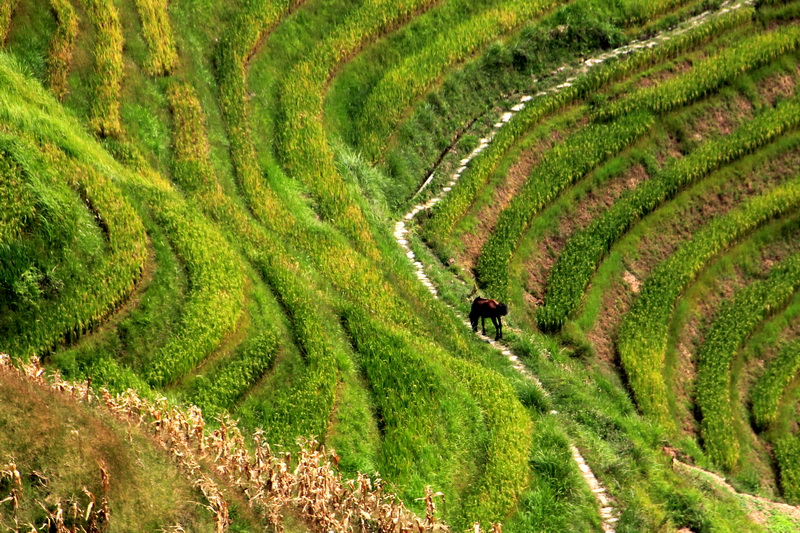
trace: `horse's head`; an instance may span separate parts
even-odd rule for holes
[[[505,303],[499,302],[498,303],[498,308],[497,306],[499,316],[506,316],[508,313],[508,307]]]

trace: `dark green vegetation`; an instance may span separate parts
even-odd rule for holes
[[[575,443],[616,505],[619,531],[762,531],[735,499],[672,472],[665,449],[707,468],[722,468],[738,487],[776,499],[798,498],[797,395],[797,226],[800,189],[797,2],[772,2],[720,12],[719,1],[322,0],[290,1],[21,0],[0,6],[0,240],[0,349],[19,361],[35,354],[70,378],[198,405],[211,414],[229,413],[270,444],[295,450],[297,437],[314,437],[337,451],[342,474],[375,473],[420,514],[427,485],[447,500],[437,511],[456,531],[502,521],[505,531],[599,531],[599,507],[571,456]],[[551,393],[547,395],[460,323],[475,281],[487,295],[507,299],[511,307],[508,342]],[[440,300],[422,286],[389,230],[408,209],[444,189],[462,159],[493,129],[495,137],[430,216],[419,215],[419,236],[407,236],[438,286]],[[708,14],[657,42],[595,65],[581,60],[670,29],[708,10]],[[159,499],[152,528],[169,528],[182,503]],[[493,125],[525,95],[545,90],[499,130]],[[414,195],[433,169],[430,190]],[[18,408],[3,400],[0,419]],[[159,485],[141,497],[158,499]]]

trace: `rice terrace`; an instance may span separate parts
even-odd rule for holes
[[[531,532],[800,532],[800,0],[0,0],[0,530],[14,532],[526,533]]]

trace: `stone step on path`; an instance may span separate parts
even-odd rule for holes
[[[715,10],[707,10],[672,29],[661,33],[646,41],[633,41],[629,44],[593,57],[585,58],[576,65],[564,65],[551,72],[548,77],[554,79],[559,76],[567,76],[562,82],[532,95],[521,95],[516,103],[499,117],[489,134],[480,140],[478,146],[469,154],[459,161],[459,166],[437,196],[424,203],[416,204],[394,226],[394,237],[413,265],[416,276],[431,293],[438,298],[438,290],[428,277],[423,264],[412,250],[407,237],[410,231],[407,227],[419,212],[429,210],[452,190],[472,160],[490,145],[498,130],[511,122],[516,114],[523,110],[531,100],[559,92],[571,86],[578,76],[586,74],[592,68],[610,59],[629,54],[647,48],[654,48],[691,29],[705,23],[715,17],[743,7],[753,5],[755,0],[726,0]],[[599,504],[604,533],[615,533],[614,525],[617,521],[617,512],[610,497],[595,476],[577,448],[571,444],[572,456]],[[534,375],[520,362],[519,357],[504,345],[480,335],[482,338],[507,358],[517,372],[527,379],[535,383],[544,394],[548,395],[538,378]],[[421,195],[433,181],[436,172],[435,168],[414,195],[414,199]],[[466,327],[471,328],[469,321],[464,321]],[[551,412],[552,416],[557,414],[556,410]],[[534,84],[541,80],[533,79]]]

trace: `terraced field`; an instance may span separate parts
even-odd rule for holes
[[[112,497],[107,530],[196,530],[392,531],[391,516],[415,531],[780,531],[800,529],[800,290],[800,2],[772,0],[441,0],[233,0],[17,0],[0,3],[0,346],[17,367],[34,357],[58,375],[51,387],[144,427],[191,481],[204,514],[160,507],[151,524],[122,523],[130,509]],[[0,470],[0,525],[21,532],[21,520],[55,523],[61,505],[77,494],[52,494],[40,507],[19,497],[47,492],[14,483],[17,467]],[[464,319],[476,294],[508,302],[506,337],[496,343],[473,333]],[[0,439],[0,453],[30,470],[33,423],[23,440]],[[0,420],[21,420],[16,403],[2,402]],[[34,364],[18,377],[47,387]],[[725,478],[732,492],[710,478],[685,474],[704,470]],[[376,492],[363,475],[384,480]],[[73,490],[73,483],[52,483],[53,490]]]

